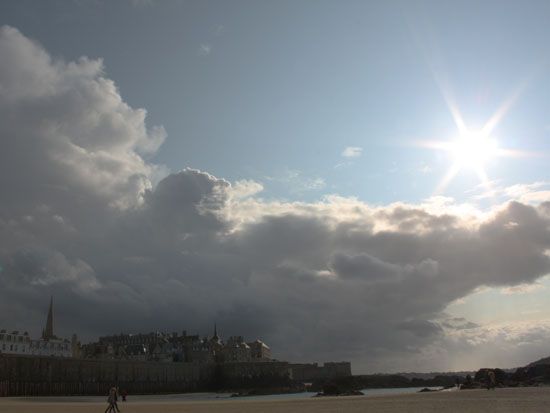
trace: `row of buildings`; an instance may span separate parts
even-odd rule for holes
[[[46,326],[39,339],[32,339],[27,332],[14,331],[10,332],[4,329],[0,330],[0,353],[11,354],[64,357],[73,357],[77,350],[78,344],[76,335],[73,335],[72,340],[57,338],[53,332],[53,298],[51,298],[47,317]]]
[[[9,332],[4,329],[0,330],[0,353],[30,355],[64,357],[73,357],[73,344],[70,340],[56,338],[48,339],[32,339],[27,332],[23,332],[15,331]],[[73,340],[76,340],[76,336],[73,336]]]
[[[212,337],[201,337],[197,335],[188,335],[186,331],[179,333],[154,332],[146,334],[123,334],[100,337],[97,342],[81,345],[74,334],[70,340],[57,337],[54,333],[53,297],[50,301],[46,324],[39,339],[32,339],[27,332],[0,330],[0,353],[21,355],[63,357],[77,359],[87,359],[103,361],[120,360],[141,362],[148,361],[167,363],[197,363],[202,365],[210,363],[230,363],[234,366],[243,366],[270,367],[263,363],[273,362],[272,366],[278,365],[272,357],[271,349],[260,340],[248,342],[241,336],[231,336],[225,341],[219,336],[215,325]],[[320,378],[332,378],[352,375],[350,362],[328,362],[323,365],[311,364],[288,364],[290,378],[301,381],[310,381]]]
[[[188,335],[184,330],[181,335],[175,332],[171,333],[155,332],[144,334],[124,334],[100,337],[98,342],[92,343],[82,346],[81,357],[97,359],[149,361],[166,362],[195,362],[200,363],[223,362],[267,362],[272,361],[271,351],[269,347],[260,340],[246,342],[242,336],[231,336],[224,342],[218,335],[216,326],[212,337],[206,337],[202,338],[198,335]]]
[[[124,334],[100,337],[98,342],[81,345],[74,334],[70,340],[59,338],[54,334],[53,301],[52,297],[47,316],[46,325],[39,339],[32,339],[27,332],[0,330],[0,353],[10,354],[82,358],[105,360],[122,360],[172,362],[194,362],[199,363],[222,362],[267,362],[272,360],[270,348],[260,340],[246,342],[242,336],[231,336],[224,342],[218,335],[215,325],[213,337],[201,337],[197,335],[188,335],[184,330],[182,334],[174,333],[153,332],[146,334]]]

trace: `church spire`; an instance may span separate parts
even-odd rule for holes
[[[47,318],[46,326],[42,337],[44,340],[48,340],[53,338],[55,337],[53,333],[53,296],[51,296],[49,308]]]

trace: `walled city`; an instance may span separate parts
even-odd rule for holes
[[[305,382],[321,379],[351,376],[351,364],[347,362],[326,362],[323,366],[316,363],[292,363],[274,360],[270,347],[259,339],[247,342],[242,336],[231,336],[225,341],[220,338],[215,324],[212,337],[175,333],[152,332],[145,334],[123,334],[100,337],[97,342],[81,344],[74,333],[70,340],[57,337],[54,333],[53,297],[48,308],[46,325],[39,339],[32,339],[27,332],[0,330],[0,396],[95,394],[102,394],[113,384],[132,393],[161,393],[215,390],[257,385],[285,387],[290,383]]]

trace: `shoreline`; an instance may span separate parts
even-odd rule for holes
[[[385,412],[389,413],[406,411],[412,413],[444,411],[449,412],[537,412],[544,411],[550,403],[550,390],[546,387],[525,387],[523,388],[500,388],[494,391],[476,390],[385,395],[333,397],[273,400],[261,400],[245,398],[234,400],[221,399],[194,401],[170,400],[132,400],[118,403],[123,412],[145,413],[155,410],[167,413],[204,413],[208,412],[223,413],[252,413],[256,412],[269,413],[298,412],[303,413],[346,412],[357,413],[366,411]],[[0,413],[52,413],[70,408],[72,412],[89,413],[101,411],[106,407],[106,401],[45,401],[41,398],[0,398]]]
[[[132,402],[147,402],[152,401],[165,402],[167,401],[180,402],[216,401],[223,400],[255,400],[259,401],[282,400],[295,400],[322,397],[334,397],[338,398],[356,396],[363,397],[386,396],[421,393],[427,391],[431,392],[446,391],[454,391],[458,389],[447,389],[440,387],[398,387],[394,388],[369,388],[359,389],[360,393],[350,395],[351,391],[340,394],[325,394],[310,391],[275,393],[255,393],[239,394],[225,391],[215,392],[168,393],[150,394],[140,394],[128,395]],[[51,395],[47,396],[12,396],[3,398],[7,399],[32,402],[41,402],[50,403],[52,402],[63,403],[103,402],[106,396],[102,395]]]

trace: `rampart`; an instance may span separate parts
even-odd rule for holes
[[[105,395],[111,386],[118,385],[120,389],[132,394],[173,393],[254,388],[283,388],[292,387],[296,381],[310,381],[321,378],[333,378],[351,375],[350,363],[325,363],[324,367],[316,364],[290,364],[286,362],[240,362],[216,364],[176,362],[164,363],[158,362],[116,361],[13,355],[0,354],[0,396]]]
[[[98,361],[94,360],[12,355],[0,355],[0,396],[76,395],[104,395],[112,385],[116,385],[132,394],[161,393],[176,393],[209,390],[216,377],[216,366],[212,364],[140,362],[130,361]]]
[[[219,365],[219,377],[222,382],[221,387],[225,389],[254,388],[278,388],[290,386],[292,379],[292,374],[290,368],[289,363],[285,362],[236,362],[234,363],[224,363]]]
[[[312,381],[322,379],[330,379],[342,377],[347,377],[352,375],[351,368],[351,363],[347,362],[327,362],[320,366],[316,363],[308,364],[290,364],[289,366],[292,372],[292,379],[299,381]]]

